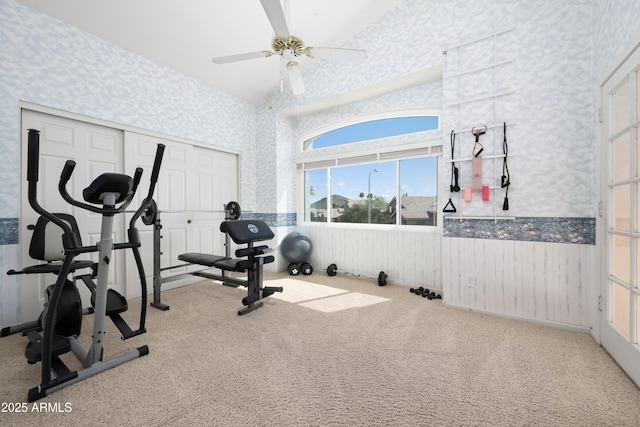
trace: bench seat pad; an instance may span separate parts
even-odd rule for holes
[[[223,256],[201,253],[192,253],[179,254],[178,258],[179,260],[194,264],[202,265],[210,267],[214,267],[219,262],[225,260],[229,260],[230,258]]]

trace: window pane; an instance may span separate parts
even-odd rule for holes
[[[400,192],[401,224],[406,225],[424,225],[433,226],[437,225],[436,221],[437,215],[437,157],[429,157],[425,158],[411,159],[400,161]],[[396,208],[395,203],[390,207],[395,211]]]
[[[418,116],[416,117],[400,117],[376,120],[356,124],[340,128],[326,133],[304,142],[304,150],[329,147],[339,145],[412,133],[437,129],[438,127],[438,116]]]
[[[630,184],[623,185],[612,187],[612,228],[616,230],[630,231]]]
[[[640,176],[640,127],[636,127],[636,176]]]
[[[628,131],[613,141],[612,150],[612,160],[613,162],[612,167],[613,181],[618,182],[629,179],[631,175],[630,172],[630,167],[631,157],[629,132]]]
[[[630,122],[629,87],[629,80],[627,79],[613,94],[613,132],[614,134],[629,126]]]
[[[611,254],[612,258],[611,263],[612,261],[611,271],[613,276],[627,284],[630,282],[630,253],[631,255],[630,246],[630,238],[625,236],[616,235],[612,235],[612,252]]]
[[[328,217],[327,212],[327,169],[319,169],[305,172],[305,221],[320,222],[326,222]]]
[[[344,167],[331,169],[331,199],[332,203],[331,222],[390,224],[396,223],[390,212],[389,204],[396,195],[396,162],[391,162]]]
[[[636,337],[635,342],[636,344],[640,343],[640,295],[637,295],[636,298]]]
[[[636,120],[640,119],[640,72],[636,72]]]
[[[612,323],[628,336],[630,336],[630,291],[612,282],[611,285],[611,319]]]

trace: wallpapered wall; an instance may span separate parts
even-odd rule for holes
[[[20,116],[19,101],[25,101],[74,113],[241,151],[243,179],[246,183],[242,187],[243,208],[256,211],[254,188],[257,153],[253,148],[256,142],[255,107],[185,77],[31,9],[14,0],[0,0],[0,151],[3,156],[3,165],[0,169],[0,271],[0,322],[4,326],[18,321],[18,279],[4,274],[6,270],[18,267],[18,231],[20,175]]]
[[[304,154],[296,153],[294,141],[311,130],[346,115],[397,109],[443,106],[443,144],[447,145],[449,129],[472,127],[487,120],[510,122],[511,215],[521,218],[585,218],[591,222],[595,216],[595,83],[640,33],[635,25],[640,19],[640,5],[632,0],[609,2],[602,0],[533,0],[528,2],[453,0],[406,0],[376,24],[353,38],[346,47],[365,48],[370,56],[365,65],[322,63],[305,75],[307,94],[294,98],[287,90],[255,108],[30,9],[14,0],[0,0],[0,147],[6,159],[0,174],[0,218],[9,219],[9,230],[2,231],[0,269],[6,270],[8,261],[17,258],[16,232],[10,230],[18,216],[19,156],[19,99],[115,122],[242,151],[242,208],[282,216],[285,224],[295,224],[296,192],[295,160]],[[280,111],[329,96],[371,85],[439,64],[445,64],[445,78],[460,64],[467,68],[498,58],[513,59],[491,76],[481,73],[465,81],[465,91],[447,81],[344,107],[332,112],[294,119],[281,116]],[[498,88],[515,92],[503,100],[494,116],[485,120],[484,110],[465,109],[449,105],[465,93],[486,91],[491,77]],[[455,44],[507,28],[515,29],[493,48],[480,45],[455,58]],[[3,275],[0,280],[2,308],[13,302],[18,288]],[[478,237],[475,223],[463,229],[461,237]],[[593,263],[595,256],[588,250],[578,262]],[[400,138],[393,144],[407,143]],[[594,229],[588,224],[586,234]]]
[[[433,0],[428,2],[408,0],[374,26],[355,37],[347,46],[365,49],[370,55],[366,64],[341,66],[323,64],[305,75],[308,91],[303,97],[272,99],[269,108],[283,109],[370,85],[443,63],[443,85],[428,85],[392,95],[290,120],[294,141],[327,123],[362,114],[406,108],[428,108],[440,103],[443,109],[442,126],[443,146],[448,147],[449,130],[508,123],[511,182],[509,211],[497,214],[515,217],[509,221],[445,220],[442,246],[432,248],[443,253],[440,259],[416,258],[418,251],[401,246],[389,235],[385,244],[400,251],[399,261],[386,263],[389,269],[409,264],[414,272],[393,271],[402,280],[413,274],[412,282],[437,287],[439,278],[448,304],[531,319],[590,328],[595,318],[594,298],[599,291],[594,275],[597,256],[595,245],[596,209],[596,82],[640,33],[634,23],[640,16],[640,4],[628,1],[614,2],[582,0],[516,2],[499,0],[485,2]],[[314,235],[323,253],[358,253],[368,236],[354,235],[351,242],[339,240],[342,229],[321,232],[309,227],[297,228]],[[369,258],[355,257],[352,262],[363,269],[386,265],[383,257],[369,251]],[[511,94],[475,103],[458,103],[464,99],[506,92]],[[467,214],[486,215],[486,207],[478,201],[465,207]],[[485,41],[456,48],[461,43],[509,29],[513,30]],[[495,129],[483,137],[501,148],[502,129]],[[462,134],[457,141],[470,152],[474,140],[470,134]],[[493,68],[456,77],[457,73],[495,64]],[[295,159],[313,159],[314,153],[291,153]],[[315,255],[316,262],[327,264],[331,255]],[[469,274],[476,281],[473,289],[463,285]],[[373,149],[379,141],[361,144]],[[407,141],[393,140],[389,143],[400,146]],[[443,188],[449,187],[445,168]],[[434,242],[426,236],[423,243]]]
[[[474,2],[466,0],[425,2],[408,0],[373,27],[356,36],[347,46],[367,50],[370,58],[363,65],[322,64],[305,76],[309,89],[307,94],[294,100],[285,99],[280,108],[356,89],[440,64],[445,64],[443,88],[430,85],[405,91],[401,96],[388,96],[293,120],[294,137],[299,137],[320,126],[348,115],[420,107],[444,107],[442,123],[444,143],[448,144],[449,130],[505,122],[514,126],[509,131],[512,176],[514,184],[510,190],[511,215],[535,217],[594,217],[594,174],[591,35],[591,0],[510,2],[506,1]],[[515,94],[498,100],[495,115],[493,104],[449,106],[463,99],[509,90]],[[473,75],[464,76],[461,83],[447,79],[448,75],[503,61],[512,60],[510,64]],[[455,49],[460,43],[506,29],[515,29],[511,33],[487,42]]]
[[[246,145],[253,146],[255,139],[255,128],[253,122],[255,107],[198,83],[173,71],[160,66],[29,8],[14,0],[0,0],[0,144],[6,163],[0,171],[0,218],[18,217],[19,204],[12,202],[17,200],[19,188],[19,100],[26,101],[97,118],[220,146],[243,150]],[[254,162],[253,150],[247,150],[245,169],[250,169]]]

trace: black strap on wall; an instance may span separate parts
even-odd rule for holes
[[[458,184],[459,174],[458,169],[455,165],[454,159],[455,145],[455,132],[456,131],[452,130],[450,136],[451,155],[452,165],[450,185],[450,191],[451,193],[460,191],[459,182]],[[452,201],[450,196],[448,203],[444,206],[443,212],[448,213],[453,213],[458,212]]]
[[[453,203],[451,197],[448,202],[445,206],[443,210],[443,212],[449,213],[453,213],[457,212],[457,210]]]
[[[503,210],[509,210],[508,193],[509,188],[510,184],[510,177],[507,160],[508,156],[508,147],[506,135],[506,122],[504,122],[503,127],[503,132],[504,136],[503,141],[503,152],[504,156],[503,163],[503,171],[501,179],[501,188],[506,188],[505,197],[503,205]]]
[[[459,175],[458,169],[453,161],[454,157],[455,145],[455,132],[456,131],[452,130],[450,136],[451,153],[452,165],[451,177],[450,186],[450,192],[459,192],[460,188],[458,183]]]

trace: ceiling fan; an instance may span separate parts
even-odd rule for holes
[[[294,95],[302,94],[305,90],[304,84],[297,60],[297,57],[304,55],[311,58],[340,60],[351,62],[364,62],[367,58],[365,50],[337,48],[315,47],[306,47],[303,41],[298,37],[291,35],[279,0],[259,0],[276,35],[271,43],[272,51],[260,51],[213,58],[212,63],[223,64],[276,55],[280,55],[282,59],[283,70],[288,76]]]

